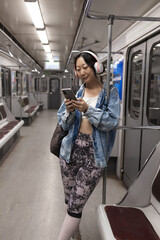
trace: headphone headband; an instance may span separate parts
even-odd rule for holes
[[[83,53],[87,53],[91,55],[95,58],[97,62],[101,62],[100,61],[97,55],[94,53],[90,51],[86,51],[88,50],[84,51],[86,50],[82,51],[81,53],[85,52]]]

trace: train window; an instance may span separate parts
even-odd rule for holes
[[[41,91],[43,92],[47,92],[47,79],[45,78],[41,78]]]
[[[40,91],[39,88],[40,88],[39,85],[39,78],[35,78],[35,90],[36,92]]]
[[[147,112],[147,116],[149,123],[153,124],[154,125],[160,125],[160,66],[160,43],[157,43],[153,45],[150,53],[150,68],[149,66],[150,71],[149,76],[148,93]]]
[[[64,78],[63,76],[62,83],[62,88],[66,88],[71,87],[72,83],[71,84],[71,79],[69,77],[65,78],[67,77]]]
[[[28,74],[23,74],[22,77],[22,84],[23,94],[26,94],[27,93],[29,89],[28,82],[29,81],[28,78]]]
[[[2,96],[7,97],[5,96],[10,96],[11,94],[11,77],[10,70],[8,69],[1,69],[1,73],[2,85]]]
[[[5,96],[6,91],[5,86],[5,81],[4,77],[5,79],[4,74],[4,70],[2,68],[1,72],[2,86],[2,96]]]
[[[59,91],[59,79],[55,78],[50,78],[50,92],[54,93],[58,91]]]
[[[26,79],[26,92],[29,92],[29,76],[27,74]]]
[[[16,71],[16,92],[18,96],[21,95],[22,95],[22,80],[21,82],[22,74],[20,72]]]
[[[38,78],[35,78],[35,91],[38,92],[47,92],[47,79],[45,78],[40,78],[42,79]]]
[[[16,95],[16,72],[14,71],[12,71],[11,75],[12,89],[12,94],[15,95]]]
[[[6,92],[8,96],[11,95],[11,75],[10,70],[6,70],[6,80],[5,78],[6,84]]]
[[[143,55],[141,50],[132,55],[131,62],[130,82],[130,92],[129,97],[130,95],[129,108],[130,116],[135,119],[138,119],[139,117],[140,112],[141,96],[141,89],[142,77],[142,73]]]

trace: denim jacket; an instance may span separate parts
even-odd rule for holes
[[[110,86],[110,91],[109,104],[107,100],[106,89],[106,85],[104,84],[102,89],[98,97],[97,103],[95,108],[89,106],[87,111],[84,114],[88,119],[92,125],[92,134],[94,150],[94,155],[95,163],[97,167],[103,167],[107,166],[107,162],[111,152],[114,143],[116,132],[116,127],[118,124],[120,112],[120,105],[118,92],[115,86]],[[65,160],[69,163],[71,152],[75,141],[79,131],[82,116],[81,112],[76,109],[75,111],[69,113],[66,109],[65,103],[63,102],[59,109],[57,114],[58,116],[58,122],[64,130],[69,130],[68,134],[63,138],[60,151],[60,157]],[[84,93],[84,85],[83,83],[76,95],[78,98],[82,98]],[[108,132],[108,134],[105,133]]]

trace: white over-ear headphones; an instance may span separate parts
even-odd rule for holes
[[[97,56],[97,55],[90,51],[82,51],[82,53],[85,52],[93,56],[96,60],[95,64],[94,65],[95,70],[97,74],[99,74],[103,73],[104,69],[104,66],[103,65]]]
[[[95,71],[98,75],[99,74],[103,73],[104,69],[104,66],[103,65],[97,56],[97,55],[90,51],[86,51],[88,50],[80,52],[83,53],[87,53],[93,56],[96,60],[96,61],[94,65]],[[75,74],[77,78],[77,73],[75,68]]]

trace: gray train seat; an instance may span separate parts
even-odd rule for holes
[[[98,223],[102,239],[106,240],[160,240],[160,141],[153,150],[147,159],[142,169],[139,173],[136,179],[120,203],[112,205],[99,205],[97,210],[98,212]]]
[[[25,96],[14,96],[12,99],[12,111],[16,119],[23,119],[25,123],[25,125],[29,125],[36,116],[38,111],[39,107],[38,105],[31,105],[31,101],[30,103],[29,100],[28,96],[24,95]]]
[[[24,123],[24,121],[23,120],[19,121],[17,121],[7,107],[4,101],[2,100],[1,99],[0,106],[0,162],[2,159],[13,145],[14,145],[19,136],[19,133],[20,129]]]
[[[30,106],[28,96],[21,96],[20,101],[22,101],[22,103],[23,109],[25,113],[30,114],[30,116],[33,116],[37,111],[39,107],[36,105]]]
[[[33,92],[30,92],[29,95],[30,103],[32,106],[36,106],[37,107],[38,105],[38,111],[42,111],[43,110],[44,102],[42,101],[37,101],[36,96]]]

